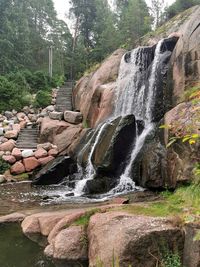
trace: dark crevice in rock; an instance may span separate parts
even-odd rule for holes
[[[190,35],[190,38],[196,30],[200,27],[200,22],[195,28]]]

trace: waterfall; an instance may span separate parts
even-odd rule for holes
[[[141,150],[143,146],[147,136],[149,135],[154,128],[154,124],[152,122],[152,110],[154,106],[154,101],[155,93],[157,88],[156,87],[157,70],[160,58],[161,52],[161,47],[163,43],[162,39],[157,45],[153,62],[150,76],[149,81],[148,91],[146,101],[144,101],[141,105],[141,109],[145,110],[144,116],[139,118],[144,120],[145,124],[144,130],[143,130],[141,134],[137,134],[136,141],[134,147],[132,151],[130,160],[125,169],[124,173],[121,175],[119,183],[115,188],[111,190],[113,193],[118,192],[126,191],[130,191],[130,186],[132,191],[135,187],[135,183],[131,180],[131,172],[133,164],[138,154]],[[141,98],[139,92],[138,95],[138,100],[140,103]],[[138,114],[142,113],[140,112],[136,113],[134,113],[137,119]],[[144,102],[145,102],[145,106],[143,106]],[[142,95],[144,95],[143,92]],[[135,107],[138,108],[138,106]]]
[[[108,122],[105,123],[99,126],[95,132],[96,133],[97,131],[97,137],[96,135],[95,141],[89,154],[88,159],[88,160],[86,168],[86,173],[85,178],[77,182],[74,192],[75,196],[80,196],[84,193],[84,189],[87,182],[87,181],[92,180],[95,174],[95,170],[92,163],[92,157],[97,144],[98,144],[99,141],[101,136],[104,131],[104,130],[108,124]]]
[[[120,116],[125,116],[131,114],[135,114],[136,120],[140,120],[144,121],[144,128],[142,132],[138,131],[134,145],[133,145],[131,154],[124,171],[122,175],[120,176],[118,185],[108,193],[113,193],[124,192],[137,189],[134,182],[131,178],[131,173],[132,167],[137,156],[144,144],[147,137],[154,128],[154,124],[152,122],[152,114],[155,102],[156,89],[157,68],[158,68],[161,52],[161,47],[164,41],[160,41],[157,45],[155,51],[152,63],[152,55],[149,51],[149,47],[140,47],[130,52],[129,56],[124,55],[121,61],[117,83],[115,105],[115,109],[113,113],[107,121],[99,126],[95,132],[96,136],[94,143],[89,154],[85,177],[82,180],[78,181],[75,187],[74,193],[79,196],[84,194],[84,189],[88,180],[92,180],[96,174],[92,162],[92,157],[96,147],[107,125],[114,119]],[[151,64],[151,72],[148,78],[148,69]]]

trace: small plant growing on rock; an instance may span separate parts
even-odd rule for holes
[[[80,242],[83,246],[84,247],[86,247],[87,249],[88,245],[88,239],[86,231],[82,236]]]
[[[101,210],[97,208],[96,208],[86,211],[86,213],[78,219],[72,223],[74,224],[73,225],[83,226],[87,227],[89,223],[90,217],[96,213],[101,212]]]
[[[182,267],[182,265],[180,257],[178,254],[179,253],[173,253],[169,251],[167,251],[164,255],[161,265],[161,267]]]

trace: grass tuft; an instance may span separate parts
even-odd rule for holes
[[[82,226],[88,226],[90,218],[90,217],[96,213],[100,212],[101,210],[97,208],[95,209],[93,209],[88,211],[82,216],[80,218],[73,222],[73,225]]]

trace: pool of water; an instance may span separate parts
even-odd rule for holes
[[[23,235],[19,224],[1,224],[0,227],[0,266],[3,267],[52,267],[56,266],[55,264],[46,258],[43,253],[43,248],[40,247],[35,243],[31,241]]]
[[[30,182],[22,182],[18,183],[6,183],[0,185],[0,216],[10,213],[18,211],[30,211],[30,213],[40,211],[47,210],[66,209],[78,208],[83,207],[92,206],[97,204],[106,203],[103,199],[98,199],[98,197],[95,199],[91,199],[88,197],[78,197],[70,196],[68,191],[66,187],[62,185],[46,186],[32,186]]]

